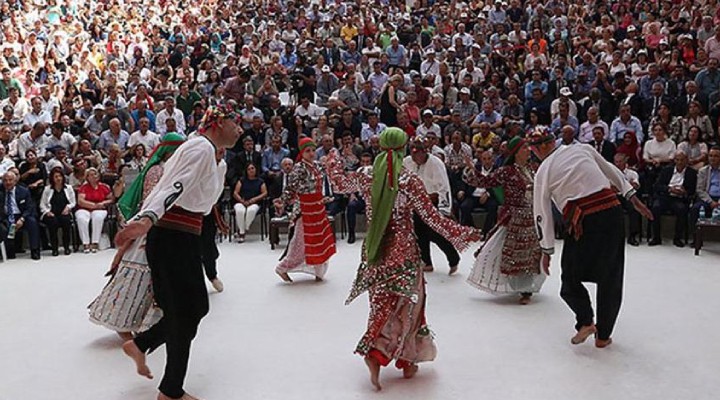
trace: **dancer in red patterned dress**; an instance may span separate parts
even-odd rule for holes
[[[480,240],[480,230],[462,226],[441,215],[433,205],[418,176],[402,167],[403,158],[407,137],[403,131],[397,128],[387,128],[380,136],[380,144],[383,150],[375,159],[372,175],[361,173],[344,173],[337,151],[330,154],[326,162],[327,170],[336,192],[349,193],[359,193],[366,199],[369,230],[363,245],[362,261],[346,304],[365,292],[369,292],[370,310],[367,330],[354,351],[364,357],[369,368],[372,384],[380,391],[379,376],[380,366],[387,366],[393,359],[406,378],[412,377],[418,371],[416,363],[434,360],[436,353],[433,337],[425,320],[425,283],[423,273],[424,266],[413,232],[413,213],[417,213],[423,221],[445,237],[460,251],[466,249],[470,243]]]
[[[285,282],[293,282],[288,273],[299,272],[313,274],[317,281],[322,281],[328,267],[328,260],[335,252],[335,237],[327,216],[325,205],[325,199],[322,193],[322,173],[316,164],[315,157],[316,144],[310,138],[302,138],[299,143],[299,159],[288,176],[287,185],[281,198],[275,200],[275,207],[282,207],[286,204],[293,204],[293,214],[288,218],[294,226],[294,233],[288,245],[287,253],[285,257],[276,268],[276,272]]]
[[[504,192],[504,203],[500,209],[498,221],[479,253],[472,271],[468,278],[468,283],[477,288],[494,294],[513,293],[521,293],[520,304],[529,304],[532,293],[539,291],[545,279],[540,267],[541,251],[533,217],[532,200],[534,173],[532,166],[528,164],[530,153],[529,147],[523,138],[515,137],[507,144],[508,155],[504,166],[487,176],[480,174],[468,159],[463,179],[471,186],[486,188],[501,186]]]

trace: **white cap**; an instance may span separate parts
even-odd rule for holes
[[[331,70],[329,66],[328,65],[324,65],[321,69],[321,72],[325,73],[329,73]]]
[[[461,94],[465,94],[469,95],[470,93],[470,92],[469,88],[465,87],[463,87],[460,91],[459,93]]]
[[[636,31],[636,27],[634,25],[630,25],[629,27],[628,25],[627,32],[629,32]]]
[[[430,49],[424,54],[429,55],[434,55],[435,53],[435,52],[432,48]]]
[[[559,93],[560,93],[561,96],[565,96],[568,97],[572,95],[572,92],[569,87],[565,87],[561,88]]]
[[[434,115],[432,111],[429,109],[427,109],[423,111],[422,115],[425,116],[427,115],[432,116]]]
[[[452,46],[448,48],[447,51],[450,52],[456,52],[456,50],[454,46]]]

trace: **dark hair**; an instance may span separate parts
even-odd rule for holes
[[[54,178],[55,174],[59,174],[62,178],[62,183],[63,187],[67,184],[67,179],[63,172],[61,167],[57,166],[57,167],[52,168],[49,174],[49,181],[50,185],[54,185]]]

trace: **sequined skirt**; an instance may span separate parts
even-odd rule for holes
[[[141,237],[126,251],[115,275],[103,289],[101,293],[88,307],[90,321],[97,324],[118,332],[141,332],[147,330],[160,320],[162,316],[162,310],[155,305],[152,286],[151,272],[148,266],[145,250],[145,237]]]

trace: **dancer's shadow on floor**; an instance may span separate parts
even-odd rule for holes
[[[496,296],[488,294],[489,295],[481,295],[472,297],[472,301],[489,304],[504,306],[509,306],[525,308],[531,308],[535,305],[542,304],[547,300],[542,297],[544,296],[533,295],[530,303],[526,305],[519,304],[520,296],[512,294],[502,295]]]
[[[87,347],[94,349],[113,351],[121,350],[122,346],[124,342],[120,337],[115,334],[107,334],[96,339],[88,343]]]

